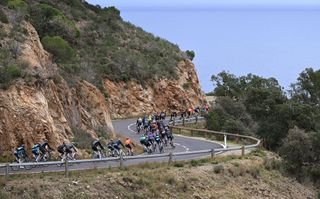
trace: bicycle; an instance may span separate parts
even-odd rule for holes
[[[14,161],[13,163],[26,163],[30,162],[30,160],[28,156],[26,155],[28,154],[23,154],[20,158],[20,155],[18,161]],[[24,166],[13,166],[10,168],[14,171],[16,171],[20,169],[24,169],[28,170],[32,169],[32,166],[30,165],[26,165]]]
[[[121,148],[119,149],[114,149],[114,154],[115,156],[114,157],[122,156],[126,156],[126,154]]]
[[[160,143],[157,143],[159,150],[160,155],[163,151],[163,147],[164,149],[162,141],[158,142]]]
[[[139,134],[140,133],[142,129],[142,125],[137,125],[136,130],[137,128],[137,133]]]
[[[133,156],[134,155],[132,149],[133,148],[127,147],[126,148],[127,152],[127,156]]]
[[[105,153],[102,151],[104,150],[98,149],[98,151],[93,151],[93,157],[91,158],[96,159],[101,159],[106,157]]]

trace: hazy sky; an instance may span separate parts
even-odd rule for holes
[[[211,75],[225,70],[238,75],[244,75],[251,72],[260,76],[277,78],[283,87],[288,88],[289,84],[295,82],[298,75],[305,67],[312,67],[318,69],[320,65],[320,0],[201,0],[194,1],[180,0],[113,0],[115,1],[87,0],[91,3],[106,6],[114,5],[121,10],[121,15],[125,21],[129,21],[145,30],[179,45],[182,50],[194,50],[196,53],[195,62],[203,90],[207,92],[213,89],[210,79]]]

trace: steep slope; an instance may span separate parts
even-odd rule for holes
[[[101,136],[106,138],[112,136],[113,129],[110,118],[133,116],[156,111],[172,109],[180,109],[201,104],[204,99],[194,65],[188,58],[188,54],[180,50],[178,46],[144,31],[140,28],[122,20],[120,16],[120,11],[113,7],[105,8],[94,6],[80,0],[0,0],[0,138],[0,153],[6,153],[21,143],[25,143],[29,149],[33,143],[47,138],[55,147],[65,139],[72,140],[84,134],[94,137]]]
[[[5,48],[12,48],[12,43],[16,43],[18,49],[15,57],[10,57],[12,50],[8,52],[9,56],[8,58],[9,66],[2,64],[7,60],[3,60],[1,67],[6,77],[10,77],[10,73],[5,73],[14,65],[23,65],[23,71],[18,70],[20,74],[20,78],[11,80],[10,85],[0,91],[0,151],[2,155],[22,143],[26,144],[29,150],[34,143],[46,138],[50,142],[52,146],[56,146],[66,140],[72,140],[76,131],[84,131],[88,133],[93,137],[97,137],[97,131],[103,129],[105,134],[109,133],[109,135],[113,133],[113,128],[105,99],[102,93],[93,85],[85,81],[77,81],[71,88],[66,82],[58,73],[57,65],[53,63],[50,55],[43,48],[37,33],[31,24],[23,20],[17,27],[24,30],[23,39],[17,41],[14,37],[10,37],[10,32],[14,31],[16,24],[8,24],[0,23],[6,36],[1,38],[1,45]],[[12,14],[7,9],[8,15]]]

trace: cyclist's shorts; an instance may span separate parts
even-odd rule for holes
[[[115,150],[120,150],[120,147],[118,145],[114,145],[113,148],[117,149]]]
[[[24,150],[19,150],[16,152],[18,157],[23,157],[25,152]]]
[[[62,148],[58,148],[57,151],[62,154],[64,153],[63,149]]]
[[[97,152],[98,150],[99,149],[95,146],[92,146],[92,150]]]
[[[125,145],[125,147],[130,149],[131,151],[132,148],[130,144],[126,144],[128,145]]]

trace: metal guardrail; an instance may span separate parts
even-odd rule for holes
[[[255,142],[254,144],[238,147],[227,148],[227,147],[215,149],[211,149],[196,151],[183,152],[171,153],[173,152],[163,154],[147,155],[132,156],[122,157],[124,156],[98,159],[92,159],[76,160],[70,161],[66,160],[65,162],[59,161],[46,162],[34,163],[14,163],[0,164],[0,169],[5,169],[5,175],[7,176],[16,172],[12,169],[17,167],[22,168],[44,166],[48,166],[53,165],[62,167],[64,165],[64,171],[66,176],[70,175],[69,174],[70,165],[76,164],[93,163],[103,163],[112,162],[121,167],[124,165],[125,161],[156,159],[159,158],[168,158],[168,162],[169,164],[173,161],[173,157],[189,156],[200,155],[211,155],[211,157],[219,153],[230,151],[236,151],[241,150],[243,156],[246,149],[255,148],[260,145],[260,140],[256,138],[249,136],[218,132],[202,129],[194,129],[185,127],[175,126],[177,125],[202,121],[206,118],[200,117],[185,118],[178,120],[171,121],[169,124],[173,128],[184,130],[197,131],[225,136],[225,142],[226,140],[226,136],[232,136],[241,138],[248,139]]]

